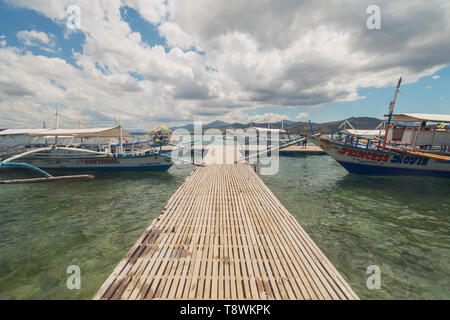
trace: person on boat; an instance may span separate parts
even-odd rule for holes
[[[352,145],[353,145],[354,137],[354,135],[351,135],[349,140],[349,144]]]

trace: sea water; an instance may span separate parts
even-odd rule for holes
[[[304,156],[300,157],[280,157],[280,168],[276,175],[260,177],[295,218],[362,299],[450,299],[450,179],[427,177],[379,177],[348,174],[337,162],[327,156]],[[193,169],[191,165],[177,165],[165,172],[112,172],[96,173],[95,181],[83,182],[0,185],[0,299],[90,299],[143,232],[160,213],[167,201]],[[78,266],[81,273],[81,288],[69,290],[67,283],[69,266]],[[366,271],[374,265],[380,268],[380,289],[369,289],[366,282],[372,274]],[[30,177],[30,173],[7,171],[0,174],[0,179]]]

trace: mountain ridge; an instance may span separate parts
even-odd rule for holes
[[[334,121],[322,123],[310,122],[314,131],[320,131],[325,133],[329,133],[332,131],[336,131],[341,124],[347,121],[356,129],[375,129],[383,120],[371,117],[350,117],[350,118],[338,121]],[[282,128],[286,129],[291,133],[310,132],[310,123],[308,122],[285,120],[283,122],[279,121],[280,122],[271,123],[271,128]],[[232,129],[242,129],[250,127],[252,123],[243,124],[238,122],[234,123],[229,123],[217,120],[203,126],[202,129],[217,129],[221,130]],[[183,126],[171,127],[172,130],[183,129],[190,131],[194,130],[194,124],[189,124]],[[268,123],[253,123],[253,126],[268,128]]]

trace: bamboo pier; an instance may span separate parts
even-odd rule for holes
[[[201,300],[244,299],[359,299],[355,293],[300,225],[247,164],[213,164],[202,167],[197,167],[170,199],[161,215],[149,226],[96,293],[93,299],[197,299]]]

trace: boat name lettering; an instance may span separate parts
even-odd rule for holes
[[[422,157],[416,156],[405,156],[405,157],[401,155],[394,155],[392,159],[391,158],[391,163],[407,164],[414,165],[420,165],[425,166],[428,164],[429,158]]]
[[[348,157],[359,158],[369,160],[386,162],[390,159],[388,154],[384,154],[373,152],[354,149],[343,147],[337,152],[342,155],[347,155]]]
[[[83,163],[88,164],[96,164],[113,163],[119,163],[118,159],[88,159],[83,161],[85,162]]]

